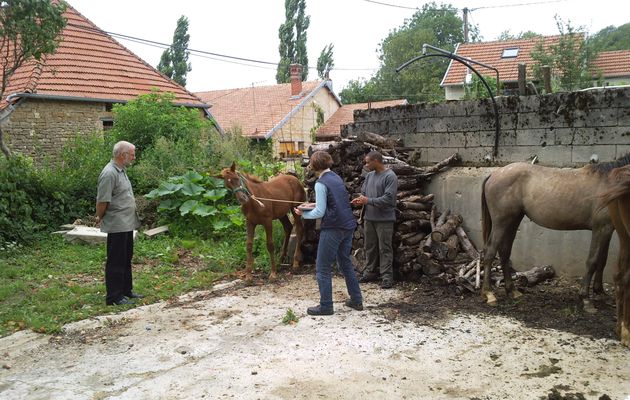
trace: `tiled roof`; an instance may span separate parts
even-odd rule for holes
[[[558,43],[561,36],[550,36],[527,39],[459,44],[455,52],[457,55],[471,59],[496,68],[499,70],[499,79],[503,82],[516,82],[518,79],[518,64],[523,63],[527,64],[527,75],[532,77],[532,69],[535,63],[531,56],[531,52],[537,43],[542,39],[544,48]],[[453,85],[461,85],[464,83],[467,69],[464,65],[451,59],[449,66],[441,84],[442,86]],[[472,65],[481,75],[495,77],[495,71],[480,66]],[[502,58],[504,49],[514,49],[518,47],[518,53],[516,57],[506,58]],[[582,41],[583,35],[578,35]]]
[[[212,105],[212,114],[223,129],[230,129],[234,127],[240,127],[243,136],[254,138],[263,138],[268,134],[297,106],[312,92],[328,86],[325,81],[302,82],[302,92],[300,96],[291,96],[291,83],[274,85],[200,92],[194,93],[205,102]]]
[[[200,99],[160,73],[111,37],[74,9],[69,4],[64,15],[68,23],[61,33],[61,42],[55,54],[45,56],[38,62],[33,61],[19,68],[11,78],[0,105],[0,109],[6,107],[6,96],[13,93],[29,93],[44,96],[61,96],[74,98],[125,101],[131,100],[141,94],[149,93],[153,88],[174,93],[176,97],[175,103],[198,107],[206,106]]]
[[[389,107],[407,104],[407,100],[403,99],[394,100],[365,103],[359,103],[344,105],[339,108],[318,130],[316,135],[318,139],[328,138],[340,136],[340,129],[341,125],[345,125],[354,122],[353,116],[354,110],[363,110]]]
[[[603,76],[610,78],[619,77],[630,76],[630,50],[620,50],[616,51],[604,51],[599,53],[591,65],[591,69],[594,74],[601,72]]]

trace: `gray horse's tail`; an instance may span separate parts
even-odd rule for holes
[[[487,180],[490,178],[490,175],[484,179],[482,185],[481,204],[482,208],[481,212],[482,220],[482,234],[484,242],[484,246],[487,245],[488,241],[492,228],[492,221],[489,210],[487,204],[485,193],[485,188]]]

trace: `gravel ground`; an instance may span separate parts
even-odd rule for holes
[[[599,316],[589,316],[569,304],[559,310],[549,300],[565,301],[562,294],[575,297],[571,285],[551,284],[527,291],[518,303],[509,303],[491,310],[475,296],[456,296],[443,289],[408,284],[384,291],[374,284],[363,285],[366,309],[360,312],[344,307],[345,285],[337,276],[334,281],[336,311],[334,316],[310,317],[304,312],[319,297],[313,275],[284,275],[278,283],[247,286],[238,281],[217,285],[212,291],[191,293],[171,301],[138,307],[124,312],[70,324],[58,337],[23,331],[0,339],[0,399],[353,399],[361,398],[378,399],[630,399],[630,349],[621,346],[612,333],[614,308],[603,302]],[[290,307],[300,320],[287,326],[281,322]]]

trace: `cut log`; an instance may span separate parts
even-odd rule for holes
[[[513,275],[514,281],[518,282],[522,286],[533,286],[542,281],[553,278],[555,276],[555,272],[553,268],[549,265],[545,265],[541,266],[537,266],[527,271],[521,272],[517,272]]]
[[[476,259],[480,257],[480,255],[478,251],[468,237],[461,224],[456,228],[456,233],[463,248],[466,252],[471,258]]]
[[[402,199],[408,197],[412,195],[418,195],[422,193],[423,189],[417,188],[419,189],[414,189],[410,190],[402,191],[399,190],[397,193],[397,199]]]
[[[409,236],[402,239],[402,241],[405,245],[410,246],[414,246],[421,242],[426,236],[427,234],[424,232],[420,232],[418,233],[414,233]]]
[[[409,210],[424,211],[428,211],[432,208],[432,204],[424,203],[417,203],[413,202],[399,201],[397,205],[402,210]]]
[[[398,216],[401,220],[405,220],[420,219],[429,220],[429,215],[426,211],[406,210],[402,210],[404,211],[400,211],[400,213]]]
[[[457,226],[459,226],[463,220],[461,216],[457,215],[452,215],[442,224],[437,226],[431,233],[431,237],[434,242],[441,242],[446,240],[451,235],[456,231]]]
[[[378,134],[365,131],[357,133],[357,140],[375,145],[376,146],[383,148],[391,149],[400,144],[399,139],[393,138],[387,138]]]
[[[403,233],[423,231],[427,232],[430,231],[430,222],[426,220],[420,219],[404,221],[397,225],[398,230]]]
[[[420,175],[423,171],[418,168],[411,166],[407,164],[391,164],[393,165],[388,165],[388,168],[395,172],[397,176],[414,175]]]
[[[419,186],[418,176],[416,175],[408,175],[410,176],[399,177],[398,180],[398,188],[401,190],[406,190],[416,188]]]
[[[444,242],[448,248],[447,253],[447,257],[445,257],[449,260],[453,260],[457,257],[459,245],[459,240],[457,234],[453,234]]]
[[[434,194],[430,194],[425,196],[421,195],[411,195],[407,197],[401,199],[402,201],[409,202],[428,203],[433,201],[434,199]]]
[[[456,163],[462,160],[456,152],[454,154],[447,158],[430,167],[428,167],[423,169],[424,173],[422,174],[426,177],[430,177],[448,166]]]

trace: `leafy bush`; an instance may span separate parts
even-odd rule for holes
[[[154,91],[145,95],[141,95],[125,104],[116,104],[113,109],[115,121],[114,127],[110,132],[115,142],[121,140],[129,141],[135,145],[137,149],[136,155],[139,160],[143,157],[143,152],[153,147],[158,139],[162,137],[174,142],[182,140],[189,142],[198,142],[204,139],[203,135],[210,129],[211,124],[200,116],[200,111],[173,104],[175,98],[174,94],[168,92],[164,93]]]
[[[240,207],[234,204],[233,198],[228,197],[229,191],[225,188],[223,180],[207,175],[202,175],[194,171],[190,171],[184,175],[171,177],[145,196],[150,199],[158,199],[162,200],[157,209],[169,224],[172,231],[185,237],[199,236],[208,237],[213,233],[220,233],[225,232],[232,226],[243,226],[244,218],[240,211]]]
[[[49,225],[59,223],[59,215],[65,215],[67,208],[66,198],[59,192],[53,192],[49,191],[38,176],[31,161],[19,155],[16,155],[8,159],[0,159],[0,244],[26,242],[32,240],[38,231]]]

